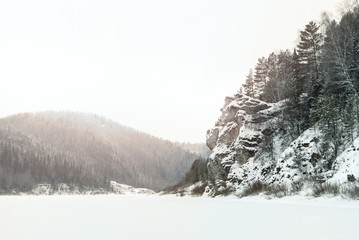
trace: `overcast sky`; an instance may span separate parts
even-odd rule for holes
[[[289,48],[293,49],[298,33],[310,20],[319,20],[321,11],[334,11],[337,0],[217,0],[213,1],[197,0],[181,0],[175,1],[163,0],[89,1],[61,0],[63,1],[13,0],[0,2],[0,115],[4,116],[15,113],[48,110],[70,110],[95,113],[112,119],[120,123],[163,138],[175,141],[205,142],[206,130],[213,126],[219,115],[225,96],[235,93],[243,82],[250,68],[254,66],[259,57],[266,56],[272,51]]]

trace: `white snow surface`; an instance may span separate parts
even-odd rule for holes
[[[218,198],[202,198],[168,196],[127,194],[128,195],[97,195],[93,196],[77,195],[29,196],[0,196],[0,239],[4,240],[23,239],[31,240],[54,239],[161,239],[204,239],[208,240],[229,239],[249,239],[284,240],[309,239],[321,240],[342,239],[351,240],[358,239],[359,231],[357,219],[359,215],[359,201],[349,201],[338,198],[301,199],[300,197],[290,197],[272,200],[266,200],[261,196],[239,199],[234,197]]]
[[[89,189],[85,191],[84,190],[80,191],[78,187],[71,188],[71,187],[64,183],[57,184],[55,188],[50,184],[38,184],[35,188],[31,190],[30,194],[39,195],[65,195],[72,194],[76,195],[83,194],[104,194],[108,193],[109,194],[113,193],[118,194],[154,194],[154,191],[146,188],[136,188],[132,186],[118,183],[114,181],[110,181],[111,190],[101,189]],[[22,193],[21,191],[19,195],[25,195],[29,194],[28,192]]]
[[[334,172],[335,172],[333,176],[329,181],[332,183],[342,183],[347,181],[348,175],[352,175],[357,179],[359,179],[359,138],[358,138],[353,142],[352,146],[351,146],[344,150],[342,154],[338,157],[334,163]]]
[[[145,188],[136,188],[132,186],[124,184],[121,184],[114,181],[110,181],[110,184],[113,191],[118,194],[152,194],[156,193],[152,190]]]

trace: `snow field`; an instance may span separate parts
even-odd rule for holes
[[[349,201],[338,199],[323,199],[304,200],[297,197],[290,197],[273,200],[265,200],[260,197],[255,197],[239,199],[233,197],[219,198],[201,198],[149,195],[118,195],[68,196],[0,196],[0,240],[24,239],[115,239],[203,239],[210,240],[227,239],[255,239],[278,240],[313,239],[318,240],[343,239],[350,240],[358,239],[359,233],[358,223],[359,211],[359,201]]]

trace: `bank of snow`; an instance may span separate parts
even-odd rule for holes
[[[148,195],[133,195],[59,196],[0,196],[0,211],[2,215],[0,219],[0,239],[34,239],[38,240],[47,239],[179,239],[217,239],[264,239],[269,240],[292,239],[313,239],[320,240],[341,239],[352,240],[357,239],[359,232],[357,219],[359,215],[359,201],[346,201],[335,198],[329,199],[319,198],[311,200],[301,200],[297,198],[287,198],[271,200],[265,200],[259,197],[238,199],[229,197],[225,198],[200,198]]]
[[[81,187],[74,185],[70,185],[63,183],[52,185],[54,184],[39,184],[33,189],[29,191],[25,192],[17,192],[13,191],[13,194],[24,195],[87,195],[110,194],[146,194],[146,195],[155,193],[153,190],[145,188],[136,188],[132,186],[118,183],[114,181],[110,181],[110,186],[108,189],[100,188],[91,188]]]

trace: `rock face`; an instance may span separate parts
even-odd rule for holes
[[[225,106],[221,109],[222,115],[216,123],[214,127],[207,132],[207,146],[213,151],[209,158],[208,168],[209,178],[214,179],[222,185],[225,183],[226,187],[241,184],[248,176],[248,164],[250,159],[257,155],[263,147],[267,147],[265,143],[268,137],[272,137],[273,131],[273,125],[276,124],[277,117],[281,112],[282,102],[271,104],[239,94],[235,94],[234,96],[225,98]],[[263,153],[263,157],[267,155]]]
[[[350,164],[354,166],[359,165],[351,162],[359,162],[349,158],[342,157],[335,159],[333,150],[330,145],[326,144],[319,128],[309,129],[301,134],[297,139],[291,136],[288,130],[288,124],[283,120],[282,113],[285,106],[284,102],[268,103],[238,93],[233,96],[226,98],[224,106],[221,110],[222,114],[213,128],[207,131],[207,145],[212,152],[208,160],[208,175],[213,185],[206,190],[209,196],[219,189],[227,189],[239,193],[253,183],[258,181],[268,184],[288,184],[305,179],[314,179],[322,182],[329,181],[332,177],[337,175],[338,170],[345,171],[341,166]],[[346,179],[345,174],[354,175],[348,179],[359,179],[358,171],[348,170],[335,179]],[[353,152],[358,147],[354,146],[349,149]],[[343,145],[343,152],[347,151]],[[359,139],[355,143],[359,144]],[[324,157],[323,150],[326,153]]]

